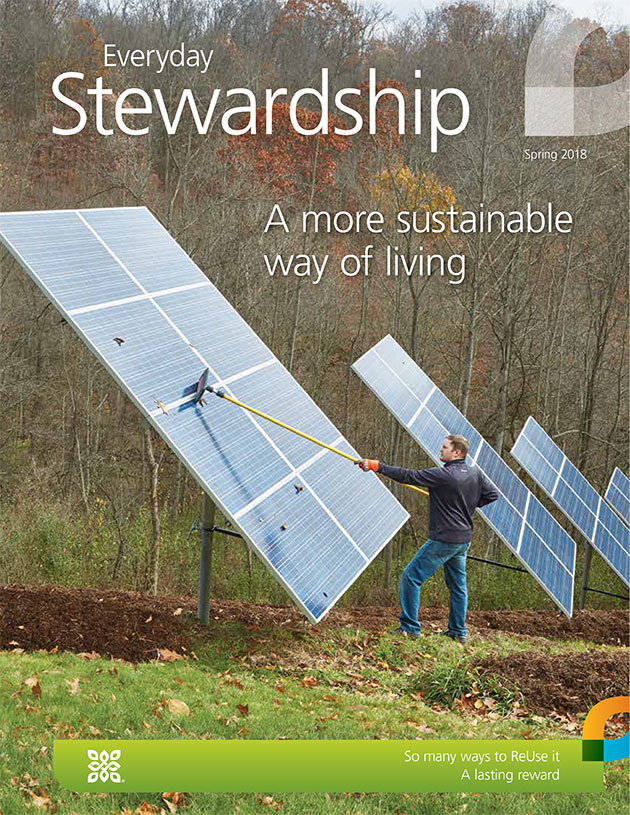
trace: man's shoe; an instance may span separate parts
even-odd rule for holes
[[[448,631],[443,631],[439,633],[461,644],[467,644],[467,636],[458,635]]]
[[[387,633],[394,636],[402,636],[411,638],[416,639],[421,635],[418,633],[412,632],[402,628],[401,625],[387,630]]]

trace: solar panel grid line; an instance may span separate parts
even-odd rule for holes
[[[303,482],[305,487],[312,495],[325,512],[358,552],[363,559],[368,563],[368,558],[358,545],[350,534],[337,519],[308,483]],[[292,479],[297,477],[307,468],[302,465],[297,468],[292,468],[292,472],[280,482],[273,485],[263,494],[256,497],[246,509],[250,511],[252,507],[259,505],[263,501]],[[315,454],[309,462],[309,465],[311,465],[329,451],[321,449],[321,453]],[[243,511],[235,515],[236,520],[242,517],[247,512]],[[288,465],[292,466],[287,458],[285,459]],[[251,416],[247,411],[243,411],[250,417]],[[268,441],[273,445],[272,441]]]
[[[425,398],[419,405],[416,411],[411,418],[407,424],[407,428],[411,427],[417,418],[420,413],[424,408],[432,395],[436,389],[434,386],[429,392]]]
[[[516,548],[517,553],[520,552],[521,547],[526,524],[527,511],[528,511],[531,494],[532,493],[528,491],[525,508],[523,514],[523,520],[517,543]]]
[[[551,492],[552,498],[556,491],[561,478],[563,469],[565,465],[566,460],[566,456],[562,461],[562,463],[557,473],[556,480]]]
[[[620,507],[626,520],[630,520],[630,481],[620,469],[616,468],[611,479],[611,483],[615,491],[616,500]]]
[[[149,401],[146,394],[141,398],[140,394],[136,395],[133,387],[116,367],[116,363],[108,358],[109,347],[105,346],[101,349],[98,344],[98,335],[93,341],[90,332],[94,327],[77,323],[69,313],[71,309],[67,308],[62,299],[65,289],[58,298],[55,292],[58,278],[52,278],[53,288],[46,282],[23,255],[6,233],[8,229],[35,259],[36,263],[44,262],[43,270],[46,275],[51,268],[56,275],[58,269],[64,267],[64,263],[57,260],[57,254],[63,256],[63,251],[52,252],[47,249],[45,253],[38,249],[39,244],[28,243],[32,230],[22,228],[23,224],[22,219],[7,219],[3,216],[23,215],[20,213],[0,213],[3,223],[0,236],[9,250],[25,269],[44,290],[48,298],[72,326],[91,351],[118,383],[122,389],[140,411],[145,414],[150,423],[176,452],[178,456],[191,472],[200,485],[222,509],[227,519],[231,521],[243,531],[246,542],[261,554],[265,565],[312,622],[318,622],[359,575],[374,559],[388,540],[401,528],[408,518],[408,514],[378,480],[374,475],[370,480],[374,482],[371,487],[365,489],[365,494],[373,497],[373,502],[368,505],[371,510],[373,504],[380,506],[383,513],[383,522],[378,518],[374,519],[374,529],[378,528],[378,534],[374,534],[370,540],[363,537],[363,543],[368,549],[367,555],[347,531],[341,522],[334,516],[309,483],[303,481],[304,493],[310,497],[318,508],[333,526],[347,543],[347,548],[338,551],[334,538],[318,539],[313,538],[313,527],[306,528],[304,548],[312,541],[317,547],[311,555],[311,561],[320,551],[321,547],[317,540],[331,541],[326,552],[331,557],[330,566],[323,569],[318,565],[317,571],[312,580],[307,573],[300,574],[293,569],[293,574],[298,576],[301,582],[295,583],[290,576],[286,578],[276,567],[270,557],[236,521],[233,513],[198,468],[196,462],[180,444],[176,439],[182,440],[190,435],[189,424],[184,424],[184,438],[179,431],[173,436],[172,425],[164,426],[172,419],[165,417],[163,411],[149,410],[145,403]],[[197,275],[204,275],[173,240],[161,224],[155,220],[145,208],[126,208],[124,212],[130,212],[134,216],[141,215],[144,220],[156,225],[162,230],[166,238],[174,247],[178,258],[184,257],[188,265],[193,267]],[[185,333],[176,330],[177,326],[173,324],[172,329],[178,340],[186,344],[186,353],[192,354],[213,372],[217,382],[222,382],[226,379],[234,380],[243,378],[244,371],[221,378],[215,368],[207,363],[207,359],[198,353],[193,343],[188,342]],[[293,475],[291,461],[267,434],[259,427],[257,422],[252,422],[252,416],[246,411],[239,410],[239,414],[243,413],[247,418],[242,420],[252,425],[255,431],[266,438],[266,443],[289,470],[289,480]],[[137,280],[132,281],[127,269],[125,276],[135,288],[150,296],[145,298],[159,318],[168,322],[168,317],[152,298],[159,291],[164,291],[163,288],[150,290]],[[333,430],[335,429],[323,412],[308,396],[302,387],[285,372],[296,392],[308,402],[309,409]],[[256,343],[270,355],[271,353],[217,291],[217,295],[225,303],[227,308],[254,339]],[[366,515],[365,506],[356,511],[353,503],[351,523],[356,525],[363,516],[372,520],[372,515]],[[320,587],[326,588],[319,575],[331,575],[333,591],[328,593],[322,592],[327,601],[322,600]],[[81,224],[95,239],[99,238],[97,244],[107,251],[107,256],[113,259],[114,253],[104,246],[100,235],[94,234],[95,230],[89,228],[91,224]],[[96,212],[100,215],[119,214],[120,210],[99,209],[82,211],[83,213]],[[252,370],[259,370],[277,361],[283,372],[285,370],[274,356],[262,364],[253,366]],[[89,261],[98,260],[99,270],[105,267],[94,251],[90,250]],[[51,231],[52,237],[57,238],[58,221],[53,217]],[[68,210],[65,214],[75,216],[79,222],[85,221],[76,210]],[[38,216],[57,216],[57,211],[32,213]],[[216,292],[211,283],[204,278],[204,290]],[[343,569],[349,563],[348,571],[337,577],[337,572],[340,565]],[[72,245],[73,259],[76,258],[76,241],[73,237]],[[122,269],[124,265],[116,255],[115,266]],[[45,217],[43,226],[48,229],[51,225]],[[96,284],[89,291],[98,291],[101,284]],[[354,455],[358,456],[352,447],[344,442]],[[59,249],[59,241],[53,241],[55,248]],[[337,472],[334,460],[331,472]],[[288,559],[294,558],[295,552],[290,552]],[[269,537],[265,531],[266,537],[260,540],[264,543]],[[147,267],[145,263],[143,273],[146,277]],[[185,366],[190,371],[190,360]],[[309,605],[310,600],[315,597],[316,601]],[[166,249],[173,255],[170,245]],[[289,550],[285,547],[282,551],[286,554]],[[261,532],[259,530],[256,536],[260,539]],[[315,517],[312,523],[320,523]],[[262,478],[257,476],[252,483]],[[348,516],[342,505],[341,510]],[[256,529],[252,527],[251,532],[255,533]],[[112,337],[108,333],[108,341]],[[112,284],[117,285],[112,278]],[[102,335],[99,341],[104,341]],[[327,452],[323,450],[322,457]],[[366,521],[360,521],[364,526]]]
[[[616,511],[619,516],[626,524],[630,524],[630,481],[620,469],[616,467],[612,474],[604,497],[610,506]]]
[[[565,486],[585,508],[588,513],[594,518],[593,526],[590,534],[586,529],[579,528],[589,539],[594,536],[599,522],[613,537],[616,533],[611,529],[609,525],[614,516],[605,514],[601,518],[601,513],[602,505],[605,505],[601,497],[595,491],[588,481],[582,476],[583,480],[587,483],[589,487],[595,494],[597,502],[597,510],[595,513],[584,499],[565,479],[560,479]],[[522,436],[522,442],[529,444],[532,449],[557,473],[557,470],[541,450],[536,447],[526,436]],[[565,463],[571,463],[565,455],[560,469],[564,468]],[[550,497],[555,500],[555,495],[545,490]],[[569,520],[574,520],[569,515]]]
[[[284,565],[289,560],[298,558],[303,553],[308,551],[308,542],[304,541],[299,547],[286,554],[284,559],[279,560],[276,564],[280,567]],[[344,562],[350,560],[350,554],[348,554],[338,562],[337,566],[343,566]],[[368,563],[368,559],[362,551],[357,546],[355,548],[360,554],[366,565]],[[309,600],[308,596],[304,599]],[[304,482],[300,479],[304,483]]]
[[[263,493],[259,495],[236,512],[234,516],[237,520],[270,496],[279,489],[298,477],[317,461],[323,457],[327,451],[325,449],[321,449],[309,459],[301,464],[286,476],[282,479],[271,486]],[[334,446],[342,441],[343,437],[339,437],[330,446]]]
[[[630,586],[630,530],[608,505],[540,425],[530,416],[527,420],[512,449],[511,454],[542,488],[569,520],[585,537],[613,570],[626,584]],[[557,488],[553,496],[545,485],[546,473],[539,468],[541,463],[553,473],[566,466],[569,474],[584,488],[585,495],[581,496],[564,476],[560,481],[567,495],[573,496],[574,506],[570,505]],[[560,466],[554,466],[549,457],[552,453],[556,457],[561,457]],[[547,456],[542,449],[543,444],[551,451]],[[536,458],[531,458],[531,453],[535,454]],[[581,506],[582,512],[576,511]],[[592,506],[598,507],[594,512]],[[598,534],[603,530],[603,535]]]
[[[611,496],[615,496],[611,500],[617,501],[620,495],[623,499],[625,497],[621,491],[616,485],[611,482],[608,488],[610,490]],[[609,504],[611,499],[607,497],[607,500],[609,500]]]
[[[525,436],[522,437],[522,442],[528,444],[548,465],[555,473],[555,479],[554,486],[551,491],[545,490],[552,499],[557,491],[557,487],[561,479],[561,472],[567,460],[566,455],[562,460],[560,468],[558,469],[553,465],[540,449],[539,449]],[[570,490],[591,515],[595,516],[592,510],[580,495],[574,490],[572,486],[563,480],[564,485]]]
[[[447,405],[456,426],[455,431],[440,421],[427,404],[421,415],[428,415],[436,433],[465,432],[471,441],[471,460],[479,458],[485,449],[484,458],[496,458],[514,483],[519,485],[525,498],[526,511],[521,512],[498,485],[506,508],[520,519],[518,546],[510,542],[497,524],[505,524],[506,517],[495,512],[496,524],[490,515],[492,506],[478,510],[484,519],[510,549],[544,590],[569,618],[572,613],[576,552],[575,543],[515,474],[465,418],[437,388],[437,393]],[[423,401],[399,375],[380,352],[382,348],[404,359],[402,364],[410,363],[407,374],[413,378],[421,374],[420,390],[427,388],[426,382],[435,385],[391,337],[386,336],[352,365],[353,369],[384,405],[407,427],[408,421],[405,415],[409,413],[408,398],[397,406],[392,403],[393,397],[386,399],[383,375],[371,362],[374,357],[414,398],[417,403]],[[536,566],[529,562],[522,549],[526,536],[531,557],[538,561],[538,568],[545,568],[544,561],[540,560],[540,548],[532,550],[533,542],[545,552],[556,570],[555,586],[550,585],[550,575],[536,573]],[[418,428],[416,417],[416,428],[408,427],[410,433],[435,462],[439,463],[439,442],[433,439],[435,450],[420,435],[428,429]],[[546,524],[557,543],[559,553],[564,551],[567,563],[546,543],[533,524]],[[481,464],[477,463],[495,485],[492,475]],[[397,368],[400,359],[396,356]]]
[[[390,371],[419,403],[418,407],[409,421],[405,422],[406,429],[409,430],[417,419],[421,412],[426,409],[431,415],[441,426],[445,430],[444,425],[439,421],[435,415],[427,406],[430,398],[437,390],[437,386],[433,385],[425,397],[421,401],[409,386],[377,351],[376,346],[370,350]],[[481,445],[481,442],[476,449],[474,454],[470,456],[471,460],[475,461]]]
[[[157,297],[161,297],[185,291],[192,290],[212,285],[208,279],[207,281],[194,284],[190,284],[152,292],[149,292],[131,297],[114,300],[74,309],[69,310],[70,316],[77,316],[82,314],[89,313],[145,300]]]
[[[217,372],[212,366],[193,345],[180,329],[168,316],[152,297],[148,297],[149,302],[153,304],[164,319],[188,345],[210,371],[215,379],[220,379]],[[366,561],[366,557],[351,535],[338,520],[310,486],[306,483],[306,488],[332,521]],[[89,223],[77,211],[77,214],[81,220],[138,287],[142,289],[144,293],[148,295],[147,291],[111,248],[107,246],[103,240]],[[248,411],[242,408],[236,408],[243,411],[247,417],[263,436],[268,443],[293,471],[293,466],[286,455],[271,438],[257,418]],[[226,389],[234,398],[234,393],[227,385]]]
[[[481,442],[473,452],[469,450],[470,461],[471,460],[475,465],[477,462],[477,458],[482,446]]]
[[[603,500],[600,495],[597,508],[597,511],[595,515],[593,527],[591,534],[593,538],[595,536],[600,517],[601,509],[603,502]]]
[[[192,350],[207,367],[212,368],[204,359],[197,349],[192,345],[178,327],[168,316],[147,290],[137,279],[116,255],[111,248],[107,245],[93,228],[78,211],[77,214],[79,218],[130,278],[142,291],[146,295],[146,299],[154,306],[165,320],[186,343],[190,346]]]
[[[550,495],[552,499],[557,491],[557,486],[561,481],[573,494],[594,518],[594,524],[592,532],[593,534],[597,525],[598,514],[594,514],[592,510],[575,489],[569,484],[561,478],[561,473],[568,458],[565,457],[562,462],[560,469],[557,473],[556,480],[556,485]],[[544,454],[532,445],[532,446],[551,467],[555,470]],[[527,443],[532,444],[527,438],[524,439]]]

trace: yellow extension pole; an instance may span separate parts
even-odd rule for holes
[[[228,395],[223,391],[220,392],[213,390],[212,393],[240,407],[253,413],[258,416],[298,435],[305,439],[353,462],[357,462],[354,457],[327,444],[321,441],[250,406]],[[422,494],[428,497],[428,492],[415,486],[407,484],[402,485],[406,487]]]

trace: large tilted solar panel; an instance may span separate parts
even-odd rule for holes
[[[409,515],[375,475],[367,479],[352,463],[211,394],[205,407],[192,402],[195,386],[206,367],[210,369],[209,383],[223,387],[227,393],[354,456],[358,455],[289,373],[146,208],[103,209],[0,214],[0,238],[221,509],[236,526],[311,621],[318,622],[406,521]]]
[[[630,481],[620,469],[616,468],[612,475],[605,494],[605,498],[608,502],[617,512],[626,523],[630,523]]]
[[[477,465],[492,482],[502,495],[497,501],[478,510],[485,520],[567,616],[572,615],[575,560],[575,543],[510,468],[413,360],[391,336],[387,336],[354,363],[352,368],[435,462],[439,463],[440,448],[445,435],[463,434],[470,443],[469,461]]]
[[[542,488],[601,555],[622,580],[628,585],[630,580],[630,531],[627,527],[536,421],[530,416],[512,448],[511,454]]]

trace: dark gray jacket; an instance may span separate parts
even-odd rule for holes
[[[447,543],[465,543],[470,541],[472,537],[474,510],[499,499],[499,494],[486,476],[477,467],[468,465],[465,459],[454,459],[443,466],[421,470],[414,470],[390,466],[380,463],[378,472],[387,477],[399,482],[429,489],[429,535],[431,539]]]

